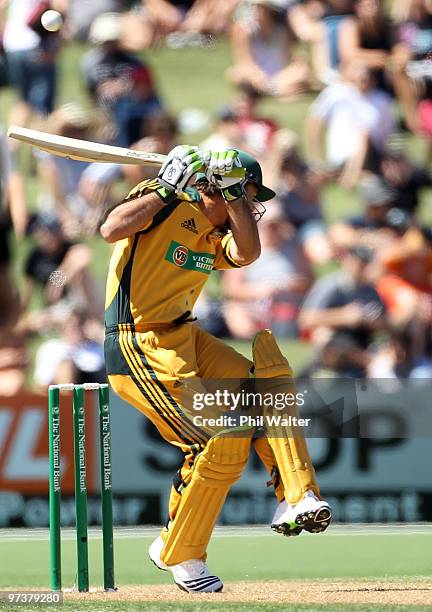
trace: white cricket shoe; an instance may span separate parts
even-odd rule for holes
[[[159,536],[150,546],[148,550],[149,556],[151,560],[159,569],[172,572],[175,582],[180,589],[189,592],[220,592],[223,587],[222,581],[216,576],[211,574],[206,564],[202,560],[194,559],[183,562],[172,566],[168,566],[161,560],[160,556],[164,543],[163,539]]]
[[[157,537],[151,544],[148,550],[148,553],[151,561],[155,564],[157,568],[164,571],[168,571],[168,566],[161,560],[160,556],[163,548],[164,542],[161,536]]]
[[[303,529],[311,533],[318,533],[322,532],[329,526],[332,516],[331,509],[326,501],[318,499],[312,491],[308,491],[298,503],[293,505],[287,503],[285,500],[280,503],[272,520],[271,527],[276,532],[286,536],[295,536],[300,534]]]

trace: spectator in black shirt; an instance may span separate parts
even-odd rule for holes
[[[299,318],[299,324],[303,330],[308,332],[314,345],[319,347],[319,356],[303,374],[310,376],[318,374],[321,369],[333,371],[333,375],[361,376],[365,374],[369,359],[369,348],[373,341],[376,332],[386,327],[386,317],[385,308],[375,288],[368,280],[368,266],[372,259],[372,251],[364,247],[356,247],[349,250],[343,257],[341,270],[324,276],[317,281],[304,301]]]
[[[372,76],[378,88],[383,89],[390,93],[392,92],[391,82],[392,76],[390,71],[392,56],[392,51],[395,40],[394,28],[389,20],[385,16],[382,0],[356,0],[355,5],[355,16],[344,21],[340,33],[340,54],[343,62],[360,61],[372,71]]]
[[[415,166],[408,157],[401,152],[388,151],[383,155],[381,163],[381,169],[386,185],[394,191],[394,198],[393,202],[394,206],[412,214],[416,213],[420,200],[421,190],[432,186],[432,179],[429,170],[425,167]]]
[[[319,279],[306,297],[301,310],[299,321],[302,328],[306,329],[315,336],[319,332],[318,344],[323,344],[336,334],[341,334],[355,341],[359,347],[366,348],[371,344],[375,330],[383,328],[385,308],[376,290],[368,281],[367,268],[372,259],[372,252],[365,247],[356,247],[349,250],[343,258],[341,270],[327,275]]]
[[[45,306],[51,307],[58,306],[63,303],[69,308],[78,304],[87,304],[94,313],[99,301],[95,293],[94,281],[89,277],[88,268],[91,261],[91,251],[87,245],[79,244],[74,244],[66,240],[57,221],[49,216],[38,215],[32,218],[29,225],[28,231],[36,241],[36,245],[30,252],[25,263],[25,270],[26,282],[23,301],[23,311],[28,307],[34,288],[38,287],[42,290]]]

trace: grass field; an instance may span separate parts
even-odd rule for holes
[[[116,530],[115,551],[117,594],[106,594],[101,592],[86,594],[66,593],[63,609],[122,610],[248,610],[263,609],[267,610],[298,609],[319,610],[323,605],[329,609],[358,610],[401,610],[410,605],[410,610],[432,609],[432,587],[430,553],[432,545],[432,528],[423,526],[367,527],[346,526],[336,527],[320,537],[304,534],[298,538],[285,539],[262,527],[218,528],[209,549],[209,562],[211,569],[225,580],[224,593],[194,596],[181,593],[172,583],[170,574],[156,570],[147,557],[147,548],[157,532],[151,528]],[[47,589],[49,580],[49,544],[46,530],[3,530],[0,534],[0,589]],[[63,588],[73,587],[75,575],[75,544],[73,531],[67,530],[64,535],[63,550]],[[98,530],[90,530],[90,578],[92,587],[101,587],[101,540]]]

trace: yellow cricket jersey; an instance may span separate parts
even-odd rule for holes
[[[189,188],[172,203],[166,206],[140,232],[116,242],[110,263],[107,284],[105,320],[106,327],[112,329],[121,324],[133,324],[138,331],[151,328],[152,324],[160,325],[170,323],[192,311],[195,303],[212,270],[234,268],[239,266],[230,258],[229,247],[232,236],[230,231],[218,231],[199,208],[199,193],[194,188]],[[134,199],[161,186],[156,180],[145,180],[130,191],[126,200]]]

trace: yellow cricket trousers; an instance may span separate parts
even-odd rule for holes
[[[236,435],[210,437],[208,432],[194,425],[191,418],[193,411],[183,409],[195,393],[206,392],[199,379],[249,379],[252,362],[193,323],[189,322],[181,325],[162,327],[149,331],[136,331],[128,325],[120,325],[114,330],[108,330],[105,343],[106,361],[110,384],[116,393],[143,413],[154,423],[163,438],[183,451],[185,460],[174,481],[169,502],[169,528],[163,532],[165,543],[161,558],[168,566],[193,558],[204,558],[211,533],[230,487],[239,478],[248,458],[252,444],[270,473],[278,472],[273,452],[265,436],[253,440],[252,431]],[[276,498],[280,501],[285,496],[281,483],[275,483]]]

